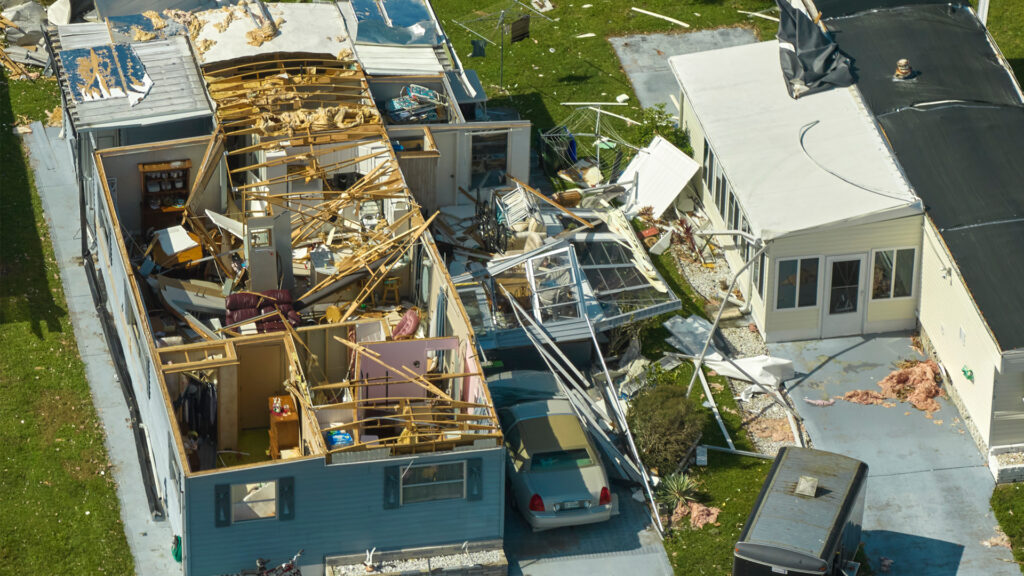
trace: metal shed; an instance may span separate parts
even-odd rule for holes
[[[733,575],[738,576],[755,576],[777,574],[810,574],[836,576],[856,574],[856,568],[849,565],[856,553],[860,540],[868,467],[864,462],[839,454],[806,448],[782,447],[777,456],[734,549]]]

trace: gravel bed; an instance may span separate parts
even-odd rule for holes
[[[431,574],[443,571],[481,565],[492,565],[504,562],[505,558],[501,550],[488,550],[486,551],[476,551],[452,555],[389,561],[383,561],[376,563],[374,572],[367,572],[366,568],[363,563],[331,567],[334,576],[365,576],[369,574],[401,574],[422,572]]]
[[[740,398],[750,388],[760,390],[752,384],[741,380],[728,379],[729,386],[736,399],[750,438],[759,453],[774,456],[781,446],[795,445],[785,410],[764,393],[751,394],[748,402]],[[730,280],[731,271],[724,258],[717,258],[715,268],[710,268],[681,256],[680,246],[672,246],[679,271],[694,290],[703,298],[717,304],[724,294],[719,282]],[[767,354],[767,348],[759,332],[749,329],[752,318],[748,315],[741,318],[722,323],[720,331],[731,347],[735,358],[747,357]],[[801,425],[800,430],[806,446],[811,446],[809,438]],[[790,439],[780,441],[778,432],[784,432]],[[783,392],[784,400],[792,407],[792,400]],[[759,433],[755,433],[752,429],[757,429]]]
[[[1000,466],[1011,466],[1024,465],[1024,452],[1010,452],[1006,453],[1001,453],[996,455],[996,459]]]

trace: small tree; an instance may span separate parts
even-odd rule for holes
[[[632,127],[631,140],[638,146],[647,146],[656,135],[660,135],[688,155],[692,156],[693,152],[688,134],[677,125],[675,117],[666,111],[664,104],[658,104],[652,107],[643,110],[639,125]]]
[[[628,422],[641,457],[648,467],[657,469],[663,474],[671,473],[699,439],[707,417],[686,395],[685,387],[676,382],[673,373],[664,371],[655,365],[647,375],[648,383],[632,401],[627,417]]]

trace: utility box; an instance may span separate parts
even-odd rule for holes
[[[868,468],[864,462],[838,454],[806,448],[783,447],[779,451],[734,550],[733,576],[771,576],[779,574],[831,576],[854,576],[857,567],[853,560],[860,542]]]

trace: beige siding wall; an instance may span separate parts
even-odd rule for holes
[[[774,306],[767,306],[766,327],[770,341],[820,337],[822,308],[827,299],[824,292],[826,280],[825,258],[829,256],[865,255],[865,268],[862,301],[867,307],[862,333],[873,333],[909,329],[916,325],[916,311],[920,288],[919,276],[923,217],[919,215],[854,226],[836,227],[779,239],[771,243],[766,281],[769,298],[774,297],[776,263],[780,260],[796,257],[820,257],[818,307],[800,310],[774,310]],[[880,300],[871,300],[873,250],[895,248],[915,248],[915,278],[912,297]]]
[[[930,220],[925,226],[921,278],[922,292],[920,307],[920,322],[951,378],[952,384],[967,413],[985,444],[991,446],[991,419],[996,372],[1002,361],[1000,351],[976,307],[959,273]],[[962,373],[965,367],[973,372],[973,382]],[[1014,386],[1014,377],[1007,375],[1005,381],[1006,386]]]
[[[825,256],[864,254],[867,267],[864,282],[866,309],[863,332],[869,333],[908,329],[915,327],[918,296],[923,216],[915,216],[868,224],[828,228],[780,239],[769,243],[765,276],[765,293],[763,298],[753,288],[749,269],[737,283],[745,297],[751,300],[753,319],[769,342],[820,337],[821,329]],[[774,311],[775,263],[782,258],[822,256],[819,275],[819,307]],[[914,295],[908,298],[870,301],[872,249],[916,248]],[[704,132],[689,102],[681,93],[682,109],[681,124],[688,131],[696,160],[702,163],[704,158]],[[718,212],[712,192],[704,183],[701,172],[696,182],[702,204],[717,229],[726,229],[726,223]],[[743,265],[738,247],[731,239],[721,237],[715,242],[725,249],[727,262],[734,271]]]

